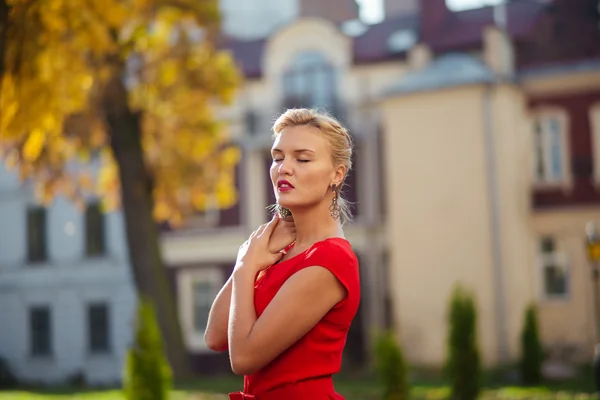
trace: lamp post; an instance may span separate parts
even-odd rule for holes
[[[594,380],[596,388],[596,392],[600,394],[600,313],[600,300],[598,287],[598,283],[600,276],[600,235],[597,227],[594,222],[589,222],[586,226],[585,230],[586,234],[586,248],[588,257],[592,271],[593,298],[594,306],[595,336],[595,344],[593,364],[594,374]]]

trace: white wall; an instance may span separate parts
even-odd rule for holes
[[[127,250],[121,213],[106,214],[105,229],[106,256],[86,259],[84,235],[84,215],[64,198],[57,198],[47,211],[47,229],[48,261],[43,263],[32,265],[27,264],[27,243],[26,216],[27,206],[34,203],[31,187],[20,184],[14,174],[0,167],[0,317],[0,357],[7,359],[12,370],[20,379],[48,383],[59,382],[76,373],[83,373],[89,383],[94,384],[112,383],[120,379],[124,352],[131,339],[131,322],[135,299],[127,258]],[[87,304],[92,301],[106,302],[109,307],[110,353],[99,356],[89,354],[87,347]],[[45,359],[30,356],[29,307],[34,305],[47,305],[51,308],[52,357]]]

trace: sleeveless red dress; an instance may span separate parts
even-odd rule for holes
[[[277,292],[288,278],[301,269],[313,266],[321,266],[332,272],[347,290],[347,296],[327,313],[308,333],[257,373],[244,377],[244,392],[229,393],[230,400],[343,400],[342,396],[336,393],[333,384],[332,375],[340,371],[343,351],[351,323],[358,309],[360,298],[360,284],[358,260],[347,240],[340,238],[330,238],[316,243],[300,254],[272,266],[256,281],[254,300],[257,317],[262,314]]]

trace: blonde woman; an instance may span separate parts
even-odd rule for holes
[[[276,196],[278,213],[267,223],[258,228],[240,248],[232,275],[215,300],[211,309],[205,339],[209,348],[218,351],[228,350],[233,372],[244,376],[244,392],[229,393],[230,399],[283,400],[309,400],[344,399],[334,389],[332,376],[340,370],[343,351],[348,331],[359,306],[360,288],[358,260],[344,234],[342,225],[351,216],[340,192],[351,166],[352,140],[345,128],[336,119],[310,109],[290,109],[279,117],[273,126],[274,142],[271,151],[273,161],[270,171],[271,179]]]

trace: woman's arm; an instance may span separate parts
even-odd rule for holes
[[[290,277],[281,288],[261,316],[257,320],[254,304],[254,272],[252,268],[236,268],[233,275],[231,305],[229,317],[229,340],[230,360],[233,372],[240,375],[248,375],[258,371],[301,338],[321,320],[330,309],[345,298],[346,290],[334,274],[324,267],[312,266],[301,270]]]
[[[221,352],[227,350],[228,346],[228,337],[227,333],[231,299],[232,287],[232,275],[227,281],[216,297],[211,307],[209,314],[207,326],[204,336],[205,343],[210,350]],[[293,218],[290,217],[280,221],[275,228],[273,233],[269,240],[269,249],[274,253],[283,249],[292,243],[295,239],[296,233]]]
[[[204,336],[205,343],[210,350],[221,352],[227,350],[228,346],[227,330],[232,289],[232,277],[230,277],[225,284],[216,297],[212,305],[209,313],[207,327]]]

